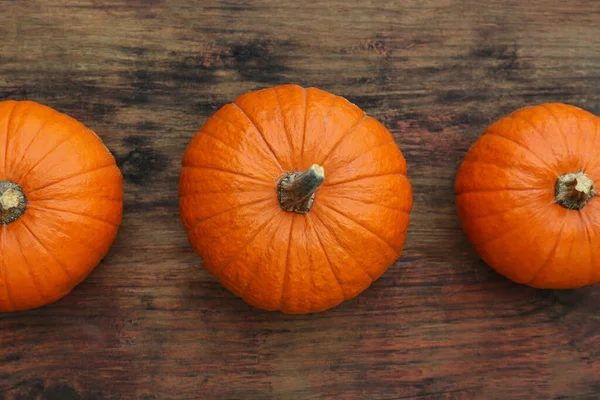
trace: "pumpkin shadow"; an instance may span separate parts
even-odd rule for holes
[[[0,341],[2,348],[0,355],[0,364],[8,374],[0,374],[0,398],[44,398],[77,399],[85,397],[79,384],[80,379],[77,375],[65,376],[57,380],[57,376],[49,371],[64,371],[66,359],[71,364],[82,370],[103,364],[102,355],[108,352],[115,354],[115,349],[119,347],[118,334],[114,322],[119,309],[115,290],[111,284],[102,282],[111,282],[109,264],[101,261],[85,280],[64,297],[54,302],[39,308],[9,313],[0,313]],[[38,356],[31,353],[32,348],[44,355],[43,367],[40,367]]]

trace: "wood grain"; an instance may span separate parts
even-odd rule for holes
[[[495,274],[479,259],[462,233],[455,213],[452,187],[456,169],[471,144],[491,121],[522,106],[549,101],[568,102],[600,115],[600,4],[595,0],[474,1],[442,0],[296,1],[58,0],[0,1],[0,99],[32,99],[69,114],[96,130],[116,157],[125,177],[125,217],[115,246],[94,273],[68,297],[43,309],[0,316],[0,399],[578,399],[600,399],[600,287],[568,291],[544,291],[516,285]],[[287,82],[318,87],[346,97],[383,122],[393,133],[408,162],[416,200],[404,256],[360,297],[328,312],[305,316],[288,316],[253,309],[226,291],[201,266],[201,260],[191,251],[178,215],[177,183],[181,157],[190,138],[213,112],[245,91]]]

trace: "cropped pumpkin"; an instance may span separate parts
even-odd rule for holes
[[[516,282],[539,288],[574,288],[600,282],[600,202],[595,185],[600,179],[600,118],[579,108],[563,104],[543,104],[519,110],[491,125],[473,145],[459,169],[455,184],[457,209],[466,234],[484,261],[501,274]]]
[[[383,125],[343,98],[315,88],[304,89],[295,85],[284,85],[244,94],[218,110],[193,138],[184,155],[179,188],[181,217],[194,250],[203,258],[205,268],[233,293],[256,307],[288,313],[306,313],[326,310],[356,296],[382,275],[402,253],[412,205],[411,186],[406,176],[406,163],[392,136]]]
[[[84,279],[107,253],[116,235],[122,216],[122,177],[113,157],[100,140],[93,132],[74,119],[45,106],[29,101],[2,101],[0,105],[0,311],[5,312],[40,307],[62,298]]]

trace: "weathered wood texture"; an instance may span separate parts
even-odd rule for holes
[[[436,399],[600,399],[600,287],[572,291],[543,291],[513,284],[490,270],[476,255],[462,233],[454,208],[453,180],[458,165],[471,144],[491,121],[523,105],[551,101],[568,102],[600,114],[600,3],[594,0],[476,1],[441,0],[295,1],[65,0],[0,1],[0,99],[33,99],[73,116],[98,132],[116,157],[125,177],[125,217],[116,243],[104,262],[68,297],[43,309],[0,316],[0,399],[8,399]],[[415,196],[413,217],[403,257],[363,295],[328,312],[306,316],[290,316],[253,309],[226,291],[201,266],[201,260],[190,249],[178,215],[177,183],[181,157],[190,138],[218,107],[244,91],[286,82],[316,86],[349,98],[388,126],[407,159]]]

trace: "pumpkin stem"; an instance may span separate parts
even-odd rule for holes
[[[20,216],[24,214],[27,203],[27,200],[20,186],[10,181],[0,181],[0,224],[6,225],[17,220]]]
[[[302,173],[298,172],[292,172],[285,175],[279,182],[277,186],[277,191],[279,203],[281,208],[286,211],[304,214],[309,212],[311,208],[318,188],[323,182],[325,178],[324,169],[317,164],[313,164],[307,171]]]
[[[569,173],[562,175],[557,178],[555,189],[555,201],[562,206],[568,209],[575,210],[581,210],[593,198],[596,193],[594,186],[594,182],[584,173],[579,171],[575,173]]]

